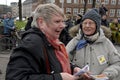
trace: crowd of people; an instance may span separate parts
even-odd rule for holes
[[[8,62],[6,70],[6,77],[5,75],[6,80],[60,80],[94,80],[95,77],[93,75],[99,76],[103,78],[106,78],[110,80],[116,80],[116,77],[120,76],[120,54],[114,46],[113,44],[115,43],[119,43],[120,45],[120,23],[119,23],[117,18],[113,19],[113,21],[109,22],[107,18],[107,11],[108,11],[104,4],[102,4],[100,8],[94,8],[88,11],[83,15],[79,13],[75,16],[74,20],[69,11],[67,14],[64,14],[60,7],[54,4],[48,4],[50,3],[46,4],[42,4],[38,5],[31,17],[29,17],[25,27],[25,31],[22,35],[21,41],[19,45],[14,49],[12,51],[9,62]],[[14,30],[15,26],[14,21],[10,12],[8,12],[4,17],[3,23],[5,27],[4,28],[4,35],[10,35],[10,32]],[[88,65],[89,69],[85,72],[82,74],[75,75],[73,74],[79,73],[85,65]]]

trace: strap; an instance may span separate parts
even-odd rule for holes
[[[51,73],[50,68],[50,66],[47,53],[45,47],[44,48],[44,54],[46,62],[46,67],[48,75],[49,74]]]

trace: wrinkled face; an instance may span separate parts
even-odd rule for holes
[[[102,17],[103,20],[107,19],[107,17],[108,16],[104,15]]]
[[[96,25],[94,21],[90,19],[85,19],[82,23],[82,30],[84,34],[89,36],[95,33],[96,29]]]
[[[118,19],[116,17],[113,21],[114,23],[118,23]]]
[[[59,15],[53,15],[51,19],[49,19],[51,20],[47,22],[45,21],[42,22],[42,26],[40,23],[40,27],[42,30],[43,31],[49,35],[52,39],[58,39],[62,30],[65,28],[64,19],[61,15],[57,14]]]

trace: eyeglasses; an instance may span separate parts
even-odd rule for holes
[[[83,22],[82,25],[84,26],[88,24],[90,25],[94,25],[96,23],[94,22]]]

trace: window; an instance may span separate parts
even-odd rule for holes
[[[52,2],[50,3],[55,3],[55,0],[49,0]]]
[[[117,17],[120,17],[120,9],[117,9]]]
[[[104,0],[105,4],[109,4],[109,0]]]
[[[74,0],[74,3],[79,3],[79,0]]]
[[[73,13],[74,15],[78,14],[78,8],[73,8]]]
[[[96,0],[96,5],[99,6],[101,2],[101,0]]]
[[[120,5],[120,0],[118,0],[118,4]]]
[[[64,1],[65,0],[60,0],[60,3],[63,3]]]
[[[81,0],[81,4],[84,4],[84,0]]]
[[[70,3],[71,3],[71,0],[68,0],[65,2]]]
[[[109,15],[110,17],[114,17],[115,15],[115,9],[110,9],[110,14]]]
[[[99,4],[101,3],[101,0],[96,0],[96,3]]]
[[[80,11],[80,12],[83,16],[84,10],[84,8],[81,8]]]
[[[111,0],[111,5],[116,5],[116,0]]]
[[[94,0],[88,0],[88,4],[92,4],[92,1]]]
[[[71,8],[66,8],[66,13],[69,12],[71,12]]]

